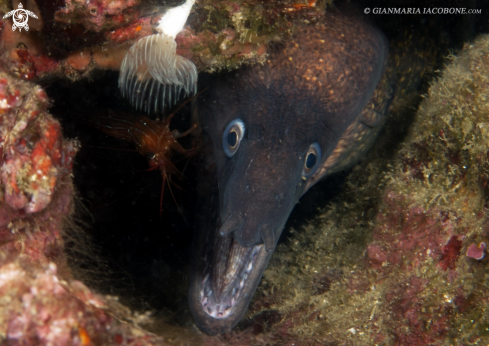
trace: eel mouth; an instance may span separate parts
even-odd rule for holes
[[[247,310],[250,301],[268,263],[273,251],[265,251],[265,244],[259,244],[248,247],[243,247],[236,241],[232,235],[221,236],[216,232],[209,232],[205,240],[196,242],[191,275],[190,278],[189,299],[190,306],[194,320],[199,329],[208,334],[213,335],[228,332],[238,323]]]
[[[253,266],[258,255],[263,250],[261,245],[248,248],[243,248],[238,245],[234,244],[235,247],[241,247],[235,251],[231,251],[231,253],[236,252],[241,255],[229,257],[227,261],[231,270],[227,270],[223,276],[217,277],[215,271],[211,270],[211,266],[207,266],[203,274],[204,278],[202,282],[199,296],[202,310],[211,317],[218,319],[225,319],[232,315],[234,309],[239,301],[245,294],[245,286],[248,286],[248,278],[252,276]]]

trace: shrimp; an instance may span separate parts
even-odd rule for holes
[[[308,4],[295,3],[290,6],[293,6],[286,9],[286,10],[290,12],[298,11],[303,9],[306,8],[311,8],[316,7],[316,0],[308,0],[307,3]]]
[[[164,120],[153,120],[145,116],[139,117],[128,114],[111,115],[103,117],[96,117],[84,118],[83,121],[93,126],[103,132],[109,135],[117,138],[135,143],[136,150],[148,160],[149,166],[149,171],[159,169],[163,180],[160,197],[160,215],[161,217],[165,183],[171,183],[171,176],[176,176],[182,179],[182,174],[175,166],[171,160],[172,153],[175,152],[188,156],[192,155],[193,150],[184,149],[177,139],[186,136],[196,128],[196,124],[186,131],[181,133],[177,130],[170,130],[170,123],[174,113],[172,113]]]

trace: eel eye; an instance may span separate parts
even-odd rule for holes
[[[304,179],[306,179],[313,175],[316,171],[321,161],[321,150],[319,145],[316,141],[310,145],[310,146],[305,156],[304,166],[302,175]]]
[[[143,155],[145,156],[147,160],[153,160],[155,157],[155,153],[151,152],[147,152]]]
[[[245,125],[241,119],[238,118],[231,121],[227,126],[223,134],[223,149],[228,157],[232,157],[236,152],[239,149],[240,143],[245,133]]]

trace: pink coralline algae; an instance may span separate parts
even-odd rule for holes
[[[106,312],[109,305],[114,309],[120,305],[114,300],[95,294],[82,283],[73,279],[66,262],[63,236],[66,232],[67,218],[71,215],[73,207],[73,187],[71,179],[73,159],[78,147],[76,142],[66,140],[62,137],[60,125],[47,111],[50,101],[42,88],[27,82],[16,80],[0,70],[0,345],[49,345],[53,346],[107,344],[119,345],[166,344],[158,338],[148,335],[136,336],[128,325],[123,325]]]
[[[451,308],[449,305],[442,305],[433,309],[425,310],[423,295],[429,292],[428,286],[429,281],[413,277],[397,286],[392,287],[385,299],[389,303],[392,316],[393,323],[391,332],[395,337],[395,345],[428,345],[435,344],[442,337],[448,333],[450,327],[448,314]],[[409,327],[409,334],[404,330]],[[429,323],[429,331],[427,329]]]
[[[463,236],[452,236],[446,245],[442,248],[443,252],[442,257],[440,261],[440,265],[444,270],[451,269],[455,269],[455,265],[461,252],[462,246],[462,242]]]
[[[61,135],[60,126],[56,120],[46,116],[46,110],[49,104],[47,96],[43,89],[37,86],[29,88],[2,73],[0,80],[0,152],[1,163],[0,172],[1,191],[0,196],[0,226],[6,225],[14,218],[24,218],[45,209],[59,190],[63,180],[71,170],[73,157],[76,151],[76,145],[72,142],[66,142]]]
[[[409,270],[423,262],[429,257],[440,261],[440,266],[444,269],[453,269],[461,249],[461,242],[458,236],[452,235],[455,224],[440,212],[433,212],[427,213],[424,209],[417,207],[406,209],[403,205],[405,198],[392,192],[387,194],[384,200],[389,209],[389,213],[379,214],[378,226],[373,233],[374,241],[367,246],[367,255],[372,267],[386,272],[393,266],[400,266]],[[394,228],[400,231],[393,232]]]
[[[486,244],[483,242],[482,242],[478,244],[480,245],[472,244],[470,245],[467,250],[466,255],[477,260],[480,260],[484,258],[484,251],[486,248]]]
[[[112,318],[96,309],[97,297],[92,297],[92,301],[83,295],[83,291],[88,289],[79,282],[74,282],[69,286],[58,278],[56,265],[51,262],[45,270],[35,271],[27,269],[25,265],[17,263],[4,264],[0,269],[0,300],[11,302],[2,309],[0,332],[3,332],[10,345],[36,344],[47,345],[87,345],[91,342],[87,330],[92,334],[99,333],[111,325]],[[20,301],[17,297],[21,297]]]
[[[95,69],[107,69],[118,70],[121,62],[130,44],[145,36],[152,34],[152,24],[159,19],[159,15],[144,17],[140,16],[141,5],[139,0],[114,1],[94,0],[88,1],[68,0],[57,5],[44,5],[39,9],[34,1],[29,1],[26,5],[38,15],[39,19],[37,26],[28,32],[23,32],[8,30],[1,30],[0,51],[8,53],[4,55],[4,62],[13,73],[20,78],[28,80],[36,80],[52,76],[67,77],[73,80],[86,76]],[[5,26],[11,26],[12,20],[5,20]]]
[[[78,22],[84,25],[86,29],[99,32],[119,27],[130,22],[139,16],[139,10],[140,0],[119,0],[115,1],[95,0],[66,0],[65,6],[55,13],[55,20],[67,23],[74,23]]]
[[[153,34],[152,24],[156,22],[156,18],[147,17],[143,17],[136,20],[132,22],[128,25],[117,29],[112,31],[108,31],[104,34],[108,40],[115,43],[122,44],[129,42],[135,41],[139,38]]]

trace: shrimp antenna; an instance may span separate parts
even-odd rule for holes
[[[191,97],[186,99],[186,100],[179,105],[172,113],[168,115],[167,122],[189,102],[195,99],[208,89],[208,87],[207,87],[205,88]]]
[[[160,196],[160,202],[159,213],[160,219],[162,216],[163,205],[163,201],[165,186],[166,178],[166,174],[162,174],[162,184]]]
[[[180,207],[177,202],[170,185],[169,181],[168,180],[168,185],[170,193],[171,194],[174,201],[179,211],[183,218],[185,223],[188,225],[188,223]],[[160,209],[160,217],[161,215],[161,207]]]

